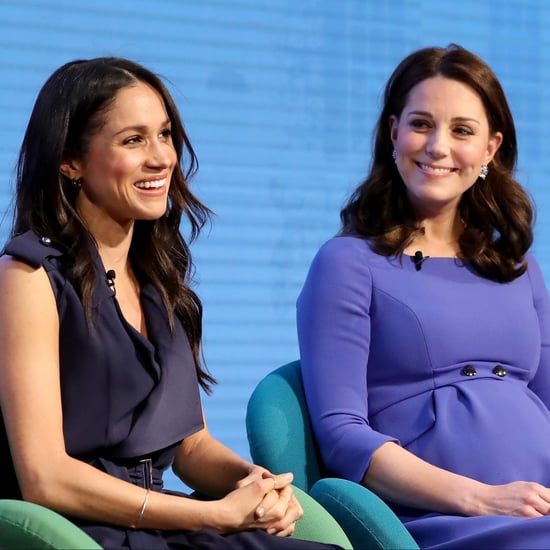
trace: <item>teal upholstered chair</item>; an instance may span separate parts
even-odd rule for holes
[[[0,549],[25,549],[30,550],[37,549],[98,550],[102,549],[92,538],[74,524],[55,512],[37,504],[16,500],[0,500]]]
[[[384,550],[407,550],[420,548],[391,509],[375,494],[359,484],[341,479],[324,477],[316,446],[314,440],[304,397],[299,361],[295,361],[277,369],[266,376],[254,390],[248,404],[246,419],[247,433],[252,459],[275,473],[290,471],[294,473],[294,485],[307,492],[329,511],[346,533],[354,548]]]

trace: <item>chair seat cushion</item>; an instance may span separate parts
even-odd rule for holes
[[[25,501],[4,499],[0,501],[0,548],[22,548],[31,550],[38,549],[67,549],[76,550],[85,549],[96,550],[101,548],[95,541],[74,524],[59,514],[45,507]]]

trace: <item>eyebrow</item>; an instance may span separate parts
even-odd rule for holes
[[[471,122],[475,123],[479,125],[480,124],[479,120],[476,119],[471,117],[464,117],[460,116],[458,117],[454,117],[452,120],[455,122]],[[430,112],[418,110],[414,110],[407,113],[407,116],[415,115],[418,116],[418,115],[425,116],[431,118],[433,118],[433,116]]]
[[[114,133],[115,136],[119,135],[125,132],[130,131],[143,132],[147,130],[149,126],[143,125],[132,125],[125,127],[118,131]],[[170,125],[172,121],[168,118],[160,124],[160,127],[164,127]]]

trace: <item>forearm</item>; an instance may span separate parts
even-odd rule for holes
[[[116,478],[78,460],[67,457],[64,459],[52,460],[46,469],[33,475],[30,471],[26,472],[26,481],[23,485],[23,497],[27,500],[43,505],[65,515],[102,523],[129,527],[136,524],[148,490]],[[220,501],[206,502],[151,491],[147,499],[147,507],[139,524],[140,528],[172,529],[185,529],[194,530],[206,528],[224,531],[224,521]]]
[[[218,497],[226,494],[235,488],[237,482],[247,476],[253,466],[250,462],[245,460],[213,437],[212,438],[206,429],[202,433],[196,434],[183,442],[176,456],[173,467],[174,471],[179,478],[192,488],[207,495]]]
[[[486,486],[475,480],[441,469],[426,462],[394,443],[389,442],[384,444],[374,452],[371,463],[363,480],[363,484],[375,492],[384,499],[399,504],[439,512],[466,515],[476,515],[480,513],[480,496]]]

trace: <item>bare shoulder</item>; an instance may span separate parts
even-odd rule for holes
[[[0,310],[0,319],[9,316],[17,315],[18,316],[51,315],[56,312],[55,299],[47,273],[42,267],[33,267],[11,256],[5,255],[0,258],[0,302],[2,306]],[[17,313],[14,308],[21,310]]]
[[[47,274],[43,268],[34,267],[9,255],[4,255],[0,257],[0,287],[7,283],[8,285],[27,282],[36,281],[35,284],[39,284],[39,281],[48,282]]]

